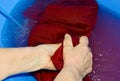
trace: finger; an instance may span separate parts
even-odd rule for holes
[[[64,38],[64,43],[63,41],[64,48],[67,48],[70,47],[68,48],[73,47],[72,39],[70,35],[68,34],[66,34]]]
[[[90,70],[91,66],[87,66],[84,70],[83,73],[83,77],[87,75],[89,73],[90,73],[91,68]]]
[[[89,53],[89,54],[88,58],[89,57],[86,61],[86,66],[92,66],[93,64],[93,59],[91,53]],[[86,68],[87,69],[90,67]]]
[[[79,38],[81,39],[79,41],[80,45],[84,45],[88,46],[89,43],[88,38],[87,36],[83,36]]]
[[[84,77],[88,74],[92,72],[93,66],[92,68],[92,64],[88,66],[83,73],[82,77]]]
[[[87,56],[87,58],[88,58],[90,59],[86,59],[88,60],[86,61],[89,65],[89,63],[93,63],[93,56],[91,52],[89,52]],[[87,62],[87,61],[88,61],[89,62]]]
[[[86,71],[85,75],[83,76],[85,76],[90,73],[92,72],[93,67],[91,65]]]

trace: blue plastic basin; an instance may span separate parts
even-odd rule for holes
[[[90,46],[91,46],[94,57],[94,67],[93,71],[91,75],[93,81],[119,81],[120,79],[120,66],[119,59],[120,61],[120,32],[120,4],[119,6],[120,0],[97,0],[99,7],[98,19],[95,27],[93,31],[92,35],[90,39]],[[28,21],[27,19],[23,17],[22,12],[30,6],[36,1],[34,0],[0,0],[0,47],[11,47],[26,46],[27,44],[27,37],[29,32],[29,27],[26,28],[25,25]],[[13,76],[10,77],[4,80],[5,81],[36,81],[36,80],[33,76],[28,73],[24,73],[26,74],[20,74]],[[27,32],[27,33],[24,32],[28,31]]]

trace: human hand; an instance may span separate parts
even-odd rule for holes
[[[27,59],[31,59],[32,56],[31,64],[30,62],[27,64],[31,65],[29,67],[29,69],[27,69],[27,73],[28,72],[36,71],[42,69],[57,70],[56,69],[51,59],[51,58],[54,54],[55,51],[59,48],[61,44],[41,44],[43,45],[39,45],[37,46],[32,48],[31,50],[33,50],[33,54],[32,52],[30,58]]]
[[[1,68],[0,73],[0,80],[1,80],[7,77],[15,74],[27,72],[31,72],[36,71],[42,69],[46,69],[55,70],[55,68],[51,60],[51,57],[54,53],[59,47],[62,44],[42,44],[44,45],[39,45],[35,47],[28,47],[12,48],[0,48],[0,65],[1,63],[0,70]]]
[[[66,67],[70,69],[75,68],[73,69],[77,68],[76,69],[80,74],[82,78],[86,76],[86,74],[90,73],[92,70],[92,54],[90,48],[88,46],[88,42],[89,44],[88,40],[89,39],[85,36],[80,37],[79,44],[77,46],[73,47],[72,40],[70,36],[71,35],[66,34],[65,36],[64,43],[63,53],[64,63],[64,68],[66,68]]]

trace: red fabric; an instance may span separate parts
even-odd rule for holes
[[[70,3],[70,4],[52,4],[48,5],[43,14],[42,17],[37,19],[38,20],[40,20],[40,22],[35,26],[31,32],[29,37],[28,44],[30,46],[35,46],[41,44],[52,44],[56,43],[63,42],[64,36],[67,33],[71,34],[74,46],[77,44],[78,44],[79,36],[86,35],[88,36],[90,33],[92,29],[95,24],[97,15],[97,4],[96,7],[93,3],[93,8],[90,4],[84,3],[84,5],[79,5],[81,6],[75,5],[71,5],[71,2]],[[55,53],[53,57],[51,58],[54,64],[57,69],[57,71],[52,71],[44,70],[35,72],[34,74],[38,81],[53,81],[54,79],[60,71],[62,69],[64,61],[63,63],[63,46],[61,46]],[[90,77],[88,76],[83,80],[86,81],[91,81]],[[67,3],[62,1],[64,0],[62,0],[61,3]],[[71,0],[70,1],[74,1],[72,0]],[[81,1],[83,0],[79,0]],[[88,0],[84,0],[86,1]],[[90,0],[92,1],[94,0]],[[78,0],[75,0],[76,1]],[[29,14],[28,15],[29,17]]]
[[[63,41],[64,36],[66,33],[70,33],[71,32],[67,29],[64,29],[68,26],[65,27],[65,25],[57,24],[40,24],[38,25],[33,29],[29,38],[29,46],[35,46],[41,44],[46,44],[46,43],[48,44],[53,43],[51,44],[55,43],[58,43]],[[63,49],[62,45],[54,54],[54,56],[52,56],[52,60],[57,70],[58,71],[48,71],[46,70],[35,72],[35,75],[38,81],[53,81],[54,79],[62,68],[63,66],[63,55],[62,57],[63,53],[62,55]],[[82,34],[77,35],[79,34],[73,34],[75,35],[72,34],[73,41],[74,47],[77,43],[78,44],[79,35],[80,35]],[[90,77],[87,76],[84,81],[91,81]]]
[[[91,7],[95,9],[96,9],[96,10],[93,11],[97,11],[97,9],[98,5],[97,7],[97,4],[95,0],[36,0],[36,2],[26,10],[25,10],[23,14],[24,14],[25,17],[36,20],[39,20],[39,17],[41,17],[43,9],[44,10],[46,6],[47,5],[53,3],[69,4],[73,4],[71,5],[75,4],[74,5],[86,6]]]
[[[71,27],[72,30],[76,30],[75,33],[78,29],[80,33],[83,32],[87,32],[91,30],[94,25],[96,20],[95,18],[97,14],[96,15],[96,10],[93,10],[95,9],[87,6],[80,6],[76,5],[78,6],[73,5],[75,6],[60,4],[50,4],[46,9],[42,17],[42,19],[40,19],[42,23],[59,23],[66,24]]]

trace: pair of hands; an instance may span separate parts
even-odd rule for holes
[[[1,80],[9,76],[20,73],[25,72],[30,72],[42,69],[45,69],[56,70],[54,65],[52,61],[51,62],[51,57],[53,56],[55,51],[62,45],[60,44],[42,44],[44,45],[39,45],[35,47],[30,47],[12,48],[0,48],[0,80]],[[66,34],[64,39],[63,46],[63,52],[64,66],[60,73],[58,75],[55,79],[55,81],[76,81],[80,81],[80,77],[82,78],[87,74],[91,72],[92,68],[92,54],[89,47],[88,46],[88,38],[86,36],[80,37],[79,43],[80,42],[77,46],[73,47],[72,40],[70,35]],[[70,77],[73,76],[73,78]],[[64,80],[63,79],[64,77]]]
[[[82,78],[86,76],[86,74],[90,73],[92,69],[92,54],[90,48],[88,46],[88,38],[85,36],[80,37],[79,42],[79,44],[77,46],[73,47],[71,36],[68,34],[66,34],[64,39],[63,46],[64,46],[63,51],[64,67],[62,68],[71,67],[72,67],[79,72]],[[33,65],[35,66],[31,66],[33,67],[27,70],[29,72],[39,70],[41,67],[41,69],[45,69],[56,70],[53,63],[52,64],[51,58],[56,50],[60,47],[61,44],[43,44],[45,45],[40,45],[35,47],[34,49],[35,53],[34,51],[34,56],[36,56],[36,60],[35,58],[34,63]]]

